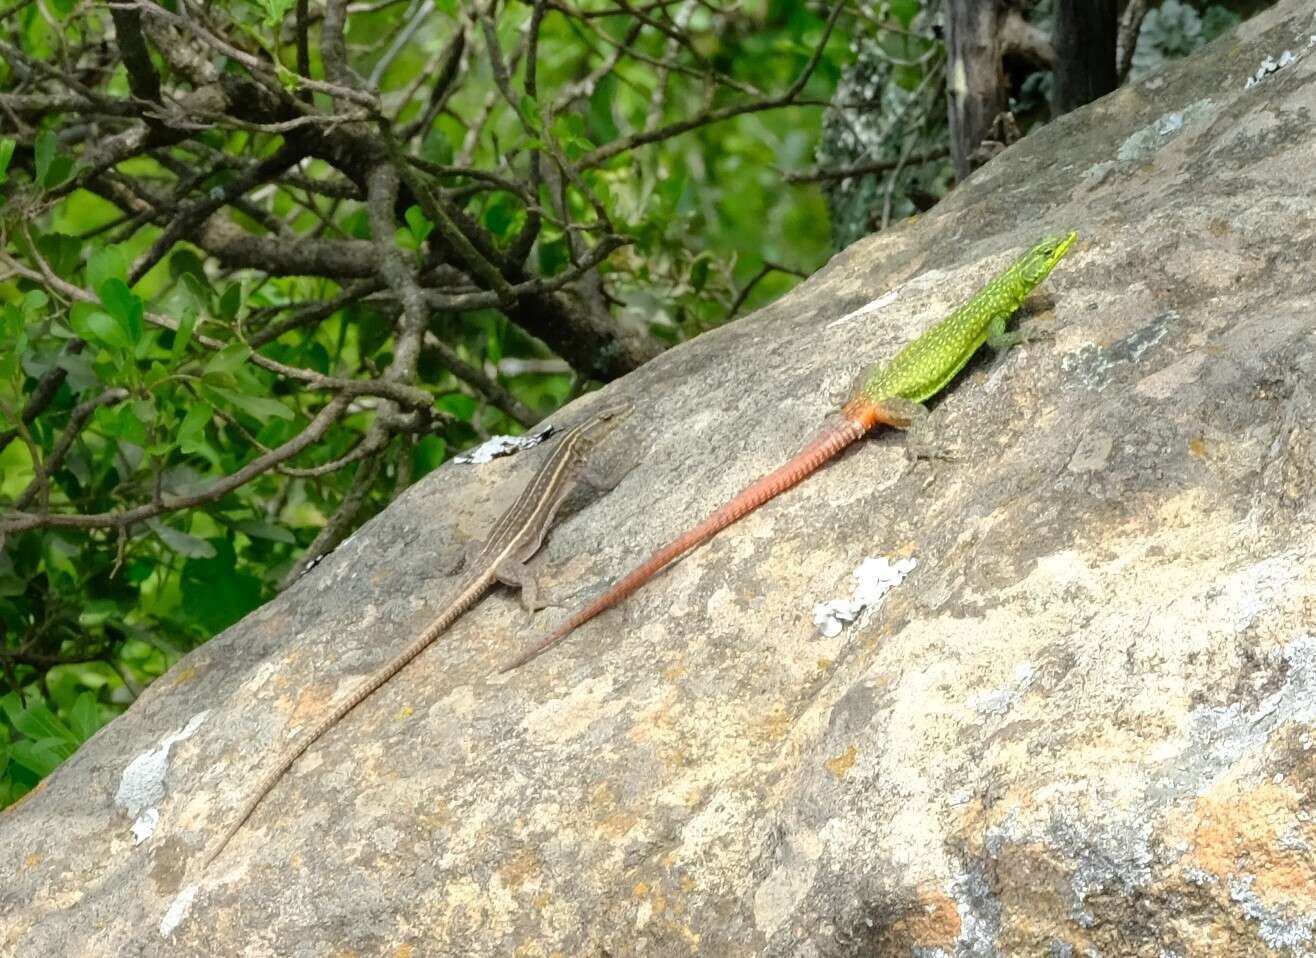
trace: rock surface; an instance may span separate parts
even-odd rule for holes
[[[862,365],[889,357],[1044,231],[1077,227],[1083,238],[1045,285],[1048,301],[1025,320],[1053,333],[996,364],[975,361],[933,411],[952,462],[907,461],[900,436],[878,436],[715,539],[549,654],[505,678],[491,672],[565,612],[528,613],[502,588],[301,759],[208,872],[199,860],[279,746],[424,625],[449,592],[465,539],[485,531],[537,465],[541,450],[477,467],[446,467],[414,488],[284,595],[184,660],[0,822],[0,953],[18,955],[248,955],[1203,956],[1316,954],[1316,83],[1316,22],[1309,4],[1290,0],[1184,62],[1048,126],[991,162],[930,216],[853,246],[772,308],[675,349],[608,389],[643,410],[608,441],[609,456],[642,458],[617,489],[560,522],[534,564],[548,593],[574,605],[794,450]],[[823,639],[810,619],[814,604],[852,593],[851,573],[867,556],[914,557],[918,567],[857,622]],[[890,290],[895,302],[844,323],[839,318]],[[1247,79],[1287,50],[1288,63],[1248,87]],[[559,419],[587,414],[588,398]]]

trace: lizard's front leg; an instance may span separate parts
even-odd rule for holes
[[[898,398],[889,398],[877,404],[884,423],[905,432],[906,439],[905,448],[907,456],[911,459],[936,459],[950,461],[956,458],[938,439],[930,411],[922,404]]]

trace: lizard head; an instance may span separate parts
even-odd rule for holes
[[[1075,230],[1068,233],[1044,237],[1022,259],[1019,264],[1021,272],[1031,285],[1035,286],[1042,281],[1065,254],[1076,240],[1078,235]]]
[[[612,431],[629,415],[633,408],[633,404],[625,399],[598,411],[585,427],[585,437],[592,441],[598,441]]]

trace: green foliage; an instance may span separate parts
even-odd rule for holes
[[[1193,6],[1178,0],[1165,0],[1160,6],[1149,10],[1142,24],[1134,56],[1131,77],[1136,78],[1160,68],[1166,61],[1190,54],[1240,22],[1243,17],[1220,4],[1208,4],[1201,13]]]
[[[0,138],[0,185],[4,185],[8,180],[7,171],[11,161],[16,144],[14,140],[10,139]]]
[[[52,676],[50,704],[34,696],[25,703],[16,692],[0,697],[0,714],[5,720],[0,726],[0,806],[10,804],[23,796],[67,758],[102,725],[105,719],[94,691],[83,688],[79,677],[69,681],[68,669]],[[96,684],[97,677],[93,672],[86,680]]]

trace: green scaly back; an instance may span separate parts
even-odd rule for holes
[[[1004,334],[1006,321],[1019,307],[1030,292],[1044,279],[1077,239],[1077,232],[1045,237],[990,282],[980,293],[904,348],[887,364],[864,379],[858,391],[861,398],[875,404],[891,398],[922,402],[939,392],[962,369],[977,350],[990,338]]]

